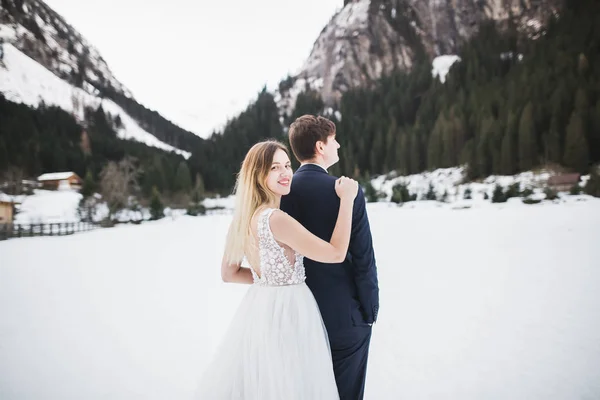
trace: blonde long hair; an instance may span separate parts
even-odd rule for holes
[[[277,195],[267,187],[266,182],[276,151],[280,149],[284,151],[289,155],[287,148],[280,142],[270,140],[255,144],[247,153],[237,177],[234,193],[236,197],[234,215],[227,237],[225,250],[226,258],[230,263],[242,262],[245,251],[248,247],[251,234],[250,223],[256,211],[260,206],[273,203]]]

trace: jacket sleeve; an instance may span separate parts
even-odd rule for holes
[[[352,233],[349,248],[349,252],[351,256],[355,274],[355,282],[365,322],[372,323],[376,321],[379,309],[379,293],[376,263],[372,243],[372,237],[366,209],[365,198],[362,188],[359,188],[359,192],[355,200],[354,205],[352,225]]]
[[[293,218],[297,220],[299,220],[298,210],[297,209],[294,196],[293,194],[289,194],[281,197],[280,209],[285,212]]]

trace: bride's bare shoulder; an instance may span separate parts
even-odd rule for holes
[[[285,212],[276,208],[272,213],[270,219],[270,225],[272,230],[284,229],[291,226],[290,225],[294,224],[295,220]]]

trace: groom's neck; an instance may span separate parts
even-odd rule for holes
[[[304,165],[310,164],[317,165],[321,167],[325,170],[327,171],[328,167],[329,166],[322,161],[320,160],[310,160],[301,163],[301,166]]]

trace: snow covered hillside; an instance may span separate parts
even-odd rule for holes
[[[504,189],[514,184],[518,184],[521,190],[528,188],[536,194],[541,194],[548,179],[553,173],[549,171],[534,172],[530,171],[511,176],[490,176],[482,181],[464,183],[466,171],[464,167],[455,167],[434,170],[407,176],[397,176],[393,173],[386,175],[382,175],[372,180],[372,184],[375,189],[385,194],[385,200],[390,200],[394,185],[401,184],[407,185],[410,193],[417,195],[417,199],[424,199],[431,185],[438,199],[442,198],[446,193],[448,203],[463,201],[465,192],[469,188],[473,200],[483,200],[486,195],[491,199],[495,186],[498,185]],[[579,185],[584,186],[589,176],[583,176]]]
[[[3,65],[0,63],[0,90],[8,100],[36,107],[42,102],[48,105],[57,106],[73,115],[80,121],[84,121],[84,107],[91,107],[96,109],[101,105],[104,111],[109,113],[114,117],[119,116],[122,122],[122,126],[117,132],[120,138],[133,140],[168,151],[173,151],[189,159],[191,153],[176,148],[161,141],[140,127],[121,107],[111,100],[97,96],[97,90],[90,85],[85,85],[86,90],[75,87],[58,77],[34,60],[25,55],[11,44],[3,44],[4,52]]]
[[[380,280],[381,311],[373,332],[365,398],[369,400],[600,399],[600,279],[598,238],[600,234],[600,203],[590,201],[530,207],[510,204],[504,206],[456,211],[445,209],[410,209],[381,203],[368,205]],[[201,218],[188,217],[94,231],[66,237],[17,239],[0,242],[0,398],[5,400],[26,399],[161,399],[191,399],[201,374],[246,291],[246,286],[221,283],[219,267],[230,215],[215,215]]]
[[[435,79],[435,77],[439,77],[440,82],[444,84],[446,76],[447,75],[451,67],[455,62],[459,62],[461,60],[459,56],[455,55],[443,55],[434,58],[432,62],[432,75]]]

